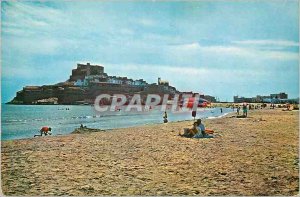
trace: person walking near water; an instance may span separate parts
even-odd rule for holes
[[[240,107],[239,105],[237,108],[237,115],[239,115]]]
[[[220,110],[221,114],[223,111],[221,107]]]

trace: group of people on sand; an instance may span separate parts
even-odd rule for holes
[[[243,112],[243,116],[242,114],[243,117],[247,117],[248,113],[247,104],[243,104],[242,108]],[[239,105],[237,108],[237,115],[241,115],[240,114],[241,107]]]
[[[194,123],[192,128],[184,128],[184,132],[183,134],[179,133],[180,136],[190,138],[213,138],[212,134],[215,132],[212,130],[204,128],[206,127],[202,123],[201,119],[199,119],[195,122]]]
[[[204,125],[201,120],[202,119],[197,119],[199,120],[195,121],[192,128],[184,128],[184,132],[182,135],[179,131],[179,136],[190,138],[213,138],[212,133],[213,135],[214,131],[210,129],[206,129]],[[166,123],[168,122],[167,118],[168,116],[166,110],[164,113],[163,120],[164,118],[164,123]]]

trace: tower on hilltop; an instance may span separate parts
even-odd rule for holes
[[[69,81],[77,81],[78,79],[83,80],[84,80],[85,77],[91,75],[99,75],[104,74],[104,67],[99,65],[91,65],[90,63],[84,64],[77,63],[77,68],[72,70],[72,74],[69,79]]]

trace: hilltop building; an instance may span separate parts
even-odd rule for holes
[[[74,86],[82,87],[86,87],[96,85],[100,83],[118,84],[122,85],[140,86],[144,86],[148,84],[142,79],[134,80],[126,77],[108,76],[104,71],[104,67],[99,65],[92,65],[89,63],[85,64],[77,64],[77,68],[72,70],[72,74],[69,79],[68,82],[73,83]]]
[[[75,104],[88,103],[92,104],[97,96],[101,94],[123,94],[129,96],[138,93],[144,96],[151,93],[163,95],[166,94],[173,95],[180,92],[174,87],[169,85],[169,83],[162,82],[158,84],[149,84],[143,79],[131,79],[126,77],[114,76],[110,76],[104,72],[104,67],[100,65],[92,65],[88,63],[86,64],[77,64],[77,68],[73,69],[72,73],[67,81],[58,83],[53,85],[33,86],[25,86],[22,90],[17,92],[16,97],[9,103],[16,104],[40,104],[45,101],[45,103],[54,102],[60,104]]]
[[[163,80],[161,80],[160,76],[158,79],[158,85],[162,85],[169,86],[169,81]]]
[[[101,94],[123,94],[129,97],[136,93],[140,94],[143,100],[149,94],[157,94],[163,97],[163,95],[168,94],[170,100],[176,94],[183,94],[183,92],[179,92],[175,87],[169,85],[169,81],[158,79],[158,83],[149,84],[143,79],[131,79],[126,77],[114,76],[110,76],[104,72],[104,67],[100,65],[92,65],[88,63],[86,64],[77,64],[77,68],[73,69],[72,73],[67,81],[58,83],[53,85],[33,86],[25,86],[22,91],[18,91],[16,97],[9,103],[16,104],[44,104],[42,103],[49,104],[53,101],[53,104],[92,104],[97,96]],[[206,97],[203,94],[202,98],[206,98],[209,101],[214,101],[214,97],[206,95]],[[193,92],[190,92],[193,96]]]
[[[79,79],[83,81],[86,76],[95,76],[104,77],[108,75],[105,73],[104,72],[104,67],[99,65],[92,65],[89,63],[86,64],[77,64],[77,68],[72,70],[72,74],[69,79],[68,81],[74,81],[74,82],[78,80]]]

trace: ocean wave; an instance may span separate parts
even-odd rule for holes
[[[2,120],[3,123],[10,123],[19,122],[23,122],[27,120],[25,120],[19,119],[21,120],[16,119],[12,119],[10,120]]]
[[[224,113],[218,116],[210,116],[205,119],[214,119],[221,118],[231,113],[234,113],[232,112],[227,112],[229,113]]]

